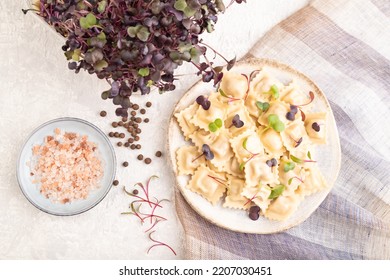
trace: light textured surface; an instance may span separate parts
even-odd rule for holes
[[[160,198],[169,198],[173,196],[174,180],[173,175],[164,158],[154,160],[153,164],[147,167],[135,160],[136,154],[121,149],[117,150],[118,162],[128,160],[131,166],[127,169],[119,168],[118,177],[121,183],[119,187],[114,187],[103,201],[89,212],[73,217],[54,217],[41,212],[28,203],[18,188],[15,175],[15,169],[18,152],[29,133],[40,124],[54,118],[68,116],[83,118],[94,123],[108,133],[110,118],[103,119],[98,116],[98,112],[103,109],[109,112],[109,117],[113,117],[114,106],[100,99],[100,92],[108,87],[105,83],[86,73],[75,74],[68,70],[61,48],[63,40],[31,15],[24,16],[20,9],[26,7],[25,0],[0,1],[0,135],[0,259],[169,259],[175,257],[166,248],[156,248],[148,256],[145,251],[151,245],[138,222],[130,216],[121,216],[119,212],[126,211],[130,199],[122,193],[122,184],[130,186],[139,181],[144,181],[153,174],[159,175],[160,179],[152,184],[152,194]],[[206,41],[228,56],[243,57],[267,30],[309,2],[308,0],[248,0],[248,4],[234,5],[220,19],[213,34],[204,37]],[[156,150],[165,150],[166,132],[170,115],[174,105],[184,92],[197,80],[197,76],[186,76],[177,83],[178,89],[174,92],[160,96],[155,93],[145,98],[138,98],[141,104],[151,99],[155,106],[147,113],[153,122],[143,126],[142,142],[144,155],[153,155]],[[159,224],[155,237],[172,245],[178,253],[177,258],[185,257],[182,245],[184,234],[176,217],[174,204],[170,204],[164,208],[164,215],[170,218],[168,222]],[[189,67],[182,67],[180,73],[190,73],[195,71]]]
[[[226,259],[230,258],[257,259],[390,259],[390,124],[387,119],[390,113],[390,47],[388,43],[390,39],[390,0],[315,0],[309,5],[277,25],[260,40],[249,53],[254,56],[276,59],[293,67],[309,76],[321,89],[327,97],[334,113],[340,137],[342,155],[341,170],[334,187],[322,204],[305,222],[282,233],[267,235],[240,234],[218,228],[198,218],[186,204],[177,202],[178,211],[187,234],[187,257],[197,259]],[[183,201],[182,197],[178,195],[178,201]],[[328,155],[329,162],[334,159]]]

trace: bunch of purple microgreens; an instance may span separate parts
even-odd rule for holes
[[[209,48],[217,55],[226,61],[228,71],[234,64],[236,59],[228,60],[200,39],[199,35],[205,31],[212,32],[217,21],[217,15],[224,12],[226,8],[222,0],[39,0],[35,9],[29,9],[36,12],[67,39],[63,49],[69,62],[69,68],[77,73],[82,69],[91,74],[95,74],[101,79],[105,79],[110,85],[110,89],[102,93],[102,99],[112,99],[113,103],[120,106],[116,111],[116,115],[126,117],[131,104],[130,97],[133,92],[139,91],[143,94],[148,94],[152,87],[157,87],[160,93],[175,90],[175,69],[184,62],[192,63],[197,69],[197,74],[202,76],[204,82],[213,81],[216,86],[223,77],[222,67],[216,65],[206,57],[206,53]],[[240,3],[247,0],[231,0],[229,6],[235,2]],[[30,10],[23,10],[24,14]]]

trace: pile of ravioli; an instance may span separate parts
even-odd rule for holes
[[[205,97],[210,101],[210,107],[206,110],[195,101],[188,107],[174,113],[183,134],[189,144],[179,148],[176,153],[178,175],[190,175],[187,188],[200,195],[214,205],[221,203],[222,207],[246,210],[256,205],[260,215],[272,220],[283,221],[293,214],[305,197],[327,188],[325,180],[318,168],[315,158],[315,145],[326,144],[327,112],[313,112],[313,106],[308,92],[303,92],[295,80],[285,85],[264,70],[258,71],[249,83],[247,78],[239,73],[225,72],[218,90]],[[278,131],[270,127],[269,115],[276,115],[283,124],[284,130]],[[210,161],[202,154],[202,148],[204,144],[208,145],[214,156]],[[294,120],[289,120],[286,116],[291,109],[291,104],[299,108]],[[217,119],[222,120],[222,126],[210,132],[210,124]],[[232,126],[232,120],[237,114],[243,123],[241,127]],[[267,104],[266,108],[257,106],[258,102]],[[270,94],[271,89],[277,90],[277,95]],[[313,123],[320,128],[319,130],[313,128]],[[271,166],[272,159],[275,164]]]

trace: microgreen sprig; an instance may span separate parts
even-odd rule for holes
[[[226,183],[227,181],[223,179],[210,175],[207,175],[207,176],[215,181],[220,184],[224,185],[226,188]]]
[[[226,95],[226,93],[221,89],[219,89],[219,91],[220,95],[226,98],[228,98],[228,103],[241,100],[242,99],[236,98],[235,98],[231,96]]]
[[[283,193],[286,188],[286,186],[282,184],[279,184],[272,188],[271,192],[268,198],[269,199],[274,199],[278,197]]]
[[[294,169],[295,167],[295,163],[293,162],[285,162],[284,165],[283,169],[286,173]]]
[[[268,102],[264,102],[256,101],[256,103],[255,103],[258,109],[262,111],[262,112],[266,112],[269,109],[270,105]]]
[[[204,156],[206,160],[212,160],[214,158],[214,154],[211,150],[209,146],[210,145],[204,144],[202,146],[202,154],[201,154],[191,161],[193,162],[200,158],[200,157]]]
[[[251,154],[250,158],[243,162],[239,165],[239,168],[242,172],[244,169],[246,164],[251,160],[257,156],[261,154],[259,153],[254,153],[248,150],[247,147],[247,142],[249,137],[245,138],[242,144],[242,146],[247,152]]]
[[[279,119],[278,115],[274,114],[270,114],[268,117],[268,119],[269,127],[273,128],[276,132],[282,132],[285,128],[285,126],[283,122]]]
[[[154,197],[151,201],[150,190],[150,184],[152,179],[159,178],[156,176],[151,176],[147,181],[145,186],[141,183],[134,184],[142,189],[142,193],[138,195],[135,191],[131,192],[127,191],[124,186],[124,192],[128,195],[136,199],[131,202],[129,207],[131,211],[124,212],[120,214],[134,216],[140,220],[142,226],[149,221],[149,227],[143,232],[147,233],[150,232],[148,236],[150,240],[154,243],[147,251],[148,254],[153,248],[160,246],[166,247],[172,251],[176,256],[175,250],[172,247],[165,243],[157,240],[152,237],[152,234],[155,233],[155,230],[151,232],[151,230],[156,228],[159,223],[167,220],[166,218],[156,213],[157,209],[164,208],[161,204],[163,202],[170,201],[166,199],[160,200]],[[141,212],[141,208],[144,204],[147,209],[150,211],[145,212]]]
[[[219,118],[218,118],[213,122],[211,122],[208,126],[208,127],[211,132],[215,132],[221,128],[222,128],[223,124],[222,120]]]
[[[223,76],[222,67],[217,66],[205,56],[210,50],[226,61],[228,71],[235,65],[236,58],[227,59],[200,39],[200,35],[204,32],[212,32],[219,14],[224,12],[226,8],[222,0],[209,1],[201,0],[121,0],[109,1],[105,0],[93,1],[63,0],[59,1],[47,0],[37,0],[34,9],[22,10],[24,14],[30,11],[36,12],[40,16],[67,40],[62,49],[67,56],[69,69],[79,73],[82,69],[108,82],[110,88],[101,94],[103,99],[111,99],[114,104],[120,106],[115,111],[118,116],[127,117],[130,106],[130,96],[135,92],[140,92],[144,95],[150,93],[154,86],[161,93],[175,90],[175,70],[184,62],[192,63],[198,70],[196,74],[202,77],[203,82],[214,81],[215,86],[220,82]],[[231,2],[241,4],[244,0],[236,0]]]
[[[271,86],[269,91],[268,92],[264,92],[264,94],[270,94],[274,99],[278,99],[280,95],[278,86],[275,84]]]
[[[295,155],[290,155],[291,160],[295,162],[296,163],[301,164],[307,162],[317,162],[313,160],[312,159],[306,160],[301,159],[294,156]]]
[[[228,128],[231,128],[233,126],[237,128],[240,128],[244,126],[244,122],[239,118],[241,117],[237,114],[233,117],[231,126]]]

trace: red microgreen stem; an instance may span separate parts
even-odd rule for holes
[[[226,182],[226,180],[221,179],[210,175],[206,175],[211,178],[220,184],[224,185],[225,187],[226,185],[226,184],[222,182]]]
[[[149,233],[149,239],[155,243],[157,244],[151,246],[148,250],[147,252],[149,255],[149,251],[150,252],[152,248],[160,246],[162,246],[166,247],[171,250],[174,254],[175,256],[176,254],[176,253],[172,247],[167,244],[157,240],[152,237],[152,234],[156,231],[153,231]]]
[[[258,192],[252,197],[252,198],[247,200],[247,201],[243,206],[245,207],[247,204],[252,202],[257,196]]]

